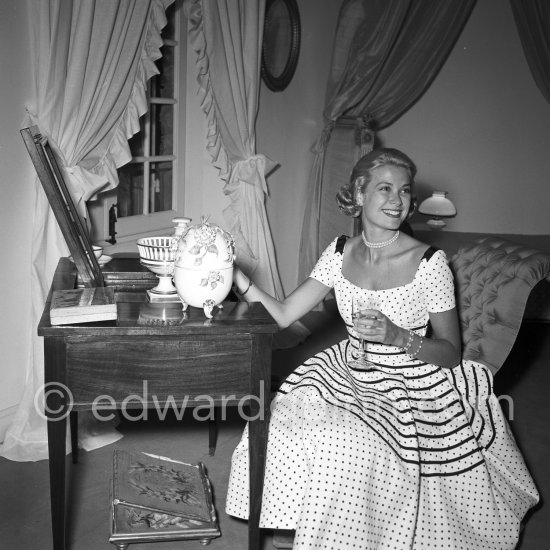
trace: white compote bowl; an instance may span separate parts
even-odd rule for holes
[[[156,236],[154,237],[145,237],[137,240],[137,245],[140,256],[140,263],[158,276],[159,282],[157,286],[147,291],[150,302],[176,302],[180,301],[175,287],[172,281],[174,271],[175,245],[175,241],[173,236]]]

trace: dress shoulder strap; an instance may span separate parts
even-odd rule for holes
[[[432,246],[430,246],[425,252],[422,258],[422,259],[426,259],[427,262],[430,262],[429,261],[433,255],[433,254],[439,250],[439,248]]]
[[[343,235],[338,238],[335,248],[335,253],[343,254],[345,244],[349,237],[347,235]]]

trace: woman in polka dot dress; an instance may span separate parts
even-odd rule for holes
[[[460,339],[452,276],[444,252],[432,249],[398,230],[413,208],[414,164],[406,155],[394,149],[378,149],[364,156],[355,166],[349,182],[336,197],[344,213],[362,218],[363,235],[337,238],[325,250],[309,278],[281,303],[251,283],[239,269],[235,269],[235,284],[245,300],[262,302],[281,327],[288,326],[315,306],[334,288],[339,311],[347,326],[349,338],[313,356],[288,377],[275,397],[270,424],[261,527],[296,530],[294,549],[489,550],[514,549],[524,513],[538,501],[538,493],[492,391],[492,376],[485,366],[460,358]],[[248,439],[246,430],[233,456],[226,509],[230,515],[248,518]],[[367,319],[352,319],[353,297],[375,297],[379,307],[370,311]],[[372,369],[359,368],[349,361],[357,354],[361,337],[367,340],[367,359],[376,366]]]

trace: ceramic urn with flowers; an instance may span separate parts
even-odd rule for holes
[[[232,284],[235,249],[234,240],[230,234],[203,217],[199,224],[188,226],[177,242],[177,247],[174,266],[174,281],[177,292],[183,303],[184,309],[189,305],[202,308],[208,318],[212,317],[214,307],[220,307],[221,302],[226,298],[230,291]]]

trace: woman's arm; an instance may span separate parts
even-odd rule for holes
[[[457,312],[455,308],[444,312],[434,313],[429,313],[432,334],[429,338],[424,337],[422,342],[420,342],[421,337],[417,335],[413,335],[413,340],[407,352],[412,353],[416,359],[446,368],[452,368],[459,364],[461,359],[461,342]],[[401,328],[400,334],[401,338],[400,343],[395,344],[401,347],[405,347],[410,336],[409,331]]]
[[[314,307],[330,292],[331,288],[312,278],[307,279],[283,301],[279,301],[271,296],[251,282],[249,278],[235,265],[233,279],[236,287],[237,293],[242,299],[251,302],[261,302],[277,323],[280,328],[285,328],[300,318],[307,313]]]
[[[365,319],[356,321],[356,327],[362,336],[368,340],[405,348],[407,352],[419,360],[446,368],[452,368],[459,364],[461,357],[461,343],[457,312],[455,308],[439,313],[429,313],[430,321],[432,328],[432,337],[422,337],[396,325],[382,313],[372,310],[373,315],[377,315],[377,319]]]

